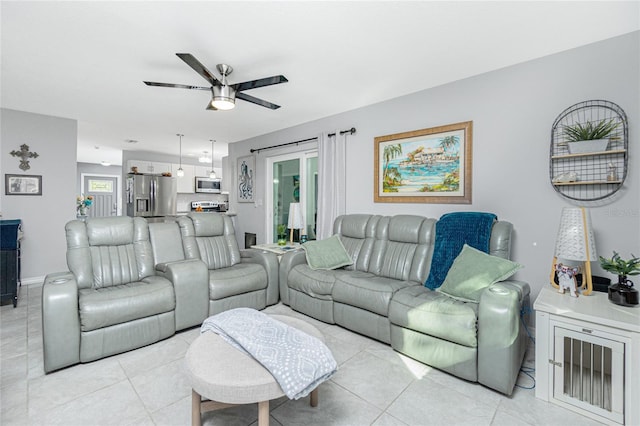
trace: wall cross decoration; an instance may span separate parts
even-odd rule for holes
[[[19,168],[24,171],[30,169],[29,158],[36,158],[39,156],[38,153],[29,151],[29,146],[25,144],[22,144],[19,151],[14,150],[9,153],[15,157],[20,157],[20,163]]]

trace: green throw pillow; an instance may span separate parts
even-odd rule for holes
[[[353,262],[343,245],[338,235],[334,235],[326,239],[306,242],[301,246],[305,250],[307,262],[311,269],[334,269],[353,264]]]
[[[463,301],[479,302],[481,293],[485,288],[494,283],[506,279],[524,266],[509,260],[487,254],[465,244],[449,270],[443,284],[436,290]]]

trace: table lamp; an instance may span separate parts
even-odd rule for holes
[[[300,203],[290,203],[289,210],[288,223],[288,227],[290,230],[290,244],[293,244],[293,235],[294,229],[301,229],[304,227],[302,215],[300,207]]]
[[[584,262],[582,289],[587,288],[581,294],[586,295],[591,294],[593,288],[590,262],[599,260],[596,253],[595,245],[589,212],[584,208],[577,208],[565,207],[563,209],[555,247],[555,252],[552,267],[550,281],[554,287],[559,288],[559,285],[554,282],[555,272],[555,268],[558,259],[573,261]]]

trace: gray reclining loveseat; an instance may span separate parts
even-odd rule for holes
[[[511,394],[524,356],[527,340],[520,318],[521,312],[529,303],[529,286],[525,283],[511,280],[494,283],[483,291],[478,303],[459,300],[444,293],[428,289],[424,285],[430,272],[436,234],[436,219],[407,215],[389,217],[353,214],[338,217],[334,224],[334,235],[338,235],[354,264],[333,270],[310,269],[304,251],[288,252],[283,256],[280,266],[280,289],[282,301],[298,311],[328,323],[334,323],[391,345],[396,350],[420,361],[470,381],[476,381],[506,394]],[[510,254],[512,224],[498,220],[491,228],[489,254],[507,259]]]
[[[48,274],[45,280],[42,293],[43,349],[45,373],[81,362],[87,362],[147,345],[171,336],[178,330],[198,325],[209,316],[222,310],[240,306],[262,309],[267,305],[277,303],[278,283],[278,265],[276,255],[255,250],[239,250],[229,218],[220,214],[192,213],[183,223],[183,235],[177,223],[147,223],[144,219],[126,217],[90,218],[85,221],[71,221],[66,226],[68,272]],[[233,285],[243,277],[249,277],[250,285]]]

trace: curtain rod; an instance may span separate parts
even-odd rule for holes
[[[319,139],[316,137],[309,138],[281,144],[269,146],[267,147],[255,149],[250,149],[250,154],[255,152],[259,153],[260,151],[265,150],[277,148],[285,146],[309,142]],[[353,134],[357,131],[353,126],[351,129],[345,130],[339,132],[340,135],[347,133]],[[332,137],[336,135],[336,133],[332,133],[327,136]]]

